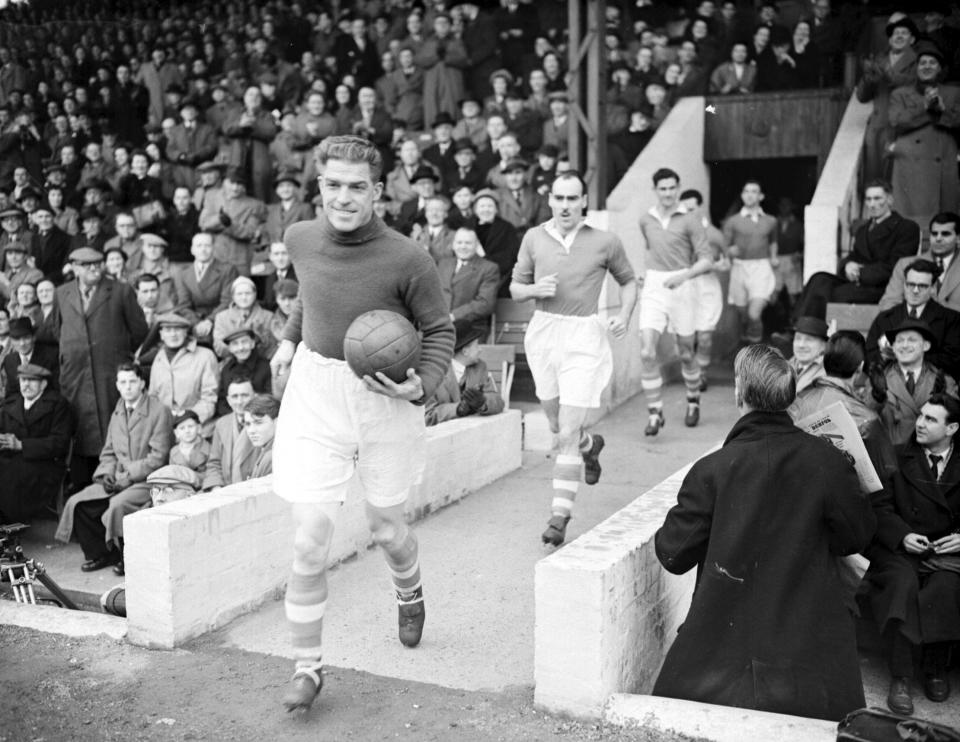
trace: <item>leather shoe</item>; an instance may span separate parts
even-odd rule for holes
[[[566,528],[570,518],[569,516],[553,515],[548,522],[548,525],[541,537],[544,544],[550,546],[558,547],[564,542]]]
[[[913,715],[914,709],[914,705],[911,696],[909,685],[909,679],[905,677],[894,677],[891,681],[890,687],[887,698],[887,704],[889,709],[895,713],[907,716]]]
[[[399,640],[405,647],[416,647],[421,641],[425,618],[425,609],[422,588],[418,588],[412,599],[403,601],[398,598],[398,622]]]
[[[92,560],[84,562],[81,566],[81,571],[88,572],[97,571],[116,564],[118,563],[119,557],[112,553]]]
[[[113,569],[114,574],[121,576],[125,576],[125,568],[124,561],[122,560],[114,566]]]
[[[698,425],[700,418],[700,407],[699,402],[688,402],[686,414],[684,420],[685,427],[695,427]]]
[[[581,454],[584,464],[584,480],[587,485],[594,485],[599,481],[602,470],[598,457],[605,445],[605,441],[602,435],[596,434],[592,435],[593,440],[591,448]]]
[[[924,681],[924,691],[927,698],[934,702],[942,702],[948,699],[950,694],[950,687],[948,679],[942,675],[927,675]]]
[[[323,680],[321,668],[317,667],[313,669],[298,669],[288,684],[282,702],[288,712],[293,712],[299,710],[308,710],[323,686]]]

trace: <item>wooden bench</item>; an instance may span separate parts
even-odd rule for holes
[[[517,302],[511,299],[501,298],[497,300],[491,326],[490,344],[510,344],[522,348],[524,335],[535,308],[533,301]]]
[[[499,390],[504,403],[504,409],[510,409],[510,395],[515,371],[516,353],[515,346],[508,344],[489,344],[480,346],[480,358],[484,361],[493,380]]]
[[[877,305],[868,304],[827,303],[826,320],[829,325],[835,321],[837,330],[856,330],[866,336],[873,322],[880,310]]]

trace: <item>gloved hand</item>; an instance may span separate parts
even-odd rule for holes
[[[484,395],[481,389],[477,388],[468,388],[461,394],[461,400],[457,408],[457,416],[460,417],[476,414],[484,408],[486,403]]]

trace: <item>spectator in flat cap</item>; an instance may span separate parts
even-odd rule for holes
[[[77,412],[79,424],[76,454],[86,466],[75,466],[75,480],[78,485],[88,482],[92,470],[90,464],[95,461],[103,447],[110,416],[116,403],[118,393],[113,375],[118,365],[131,359],[135,350],[143,341],[147,332],[147,326],[132,289],[129,285],[108,280],[104,276],[103,254],[91,248],[82,248],[71,252],[70,259],[77,280],[58,288],[61,391]]]
[[[231,114],[224,123],[222,131],[230,143],[228,161],[231,166],[244,168],[248,180],[243,182],[244,187],[250,187],[250,195],[262,202],[270,201],[271,187],[272,165],[269,152],[269,145],[279,130],[270,112],[262,107],[263,96],[259,88],[251,86],[246,89],[243,98],[243,108]]]
[[[33,212],[33,220],[37,230],[33,256],[35,269],[42,275],[56,282],[61,282],[63,278],[63,268],[70,250],[71,242],[70,235],[63,230],[56,224],[53,209],[48,202],[41,202]],[[63,193],[55,189],[54,193]],[[37,278],[34,283],[41,279]]]
[[[201,478],[197,471],[185,465],[171,463],[150,474],[147,479],[147,484],[150,488],[151,505],[155,507],[185,499],[197,493],[201,484]],[[200,444],[209,445],[204,441],[200,438]],[[188,422],[186,427],[190,427]]]
[[[4,262],[6,267],[0,274],[0,303],[7,305],[15,302],[17,288],[24,283],[30,283],[35,284],[44,277],[40,270],[30,266],[27,260],[28,256],[26,246],[18,242],[9,242],[4,249]]]
[[[252,280],[244,275],[235,279],[231,287],[231,303],[228,308],[218,313],[214,322],[213,337],[213,345],[218,357],[225,358],[229,351],[224,339],[238,329],[250,329],[255,333],[264,356],[270,359],[276,346],[270,327],[272,314],[257,303],[256,289]]]
[[[142,274],[150,274],[156,277],[160,285],[159,305],[172,307],[176,305],[177,299],[176,289],[173,274],[174,269],[166,255],[168,244],[164,238],[152,233],[145,233],[140,236],[140,245],[129,258],[127,265],[127,280],[132,286],[136,286],[137,280]]]
[[[3,397],[5,399],[16,397],[22,393],[17,382],[19,368],[31,366],[46,369],[48,373],[43,376],[51,390],[58,391],[59,361],[56,349],[48,346],[36,344],[36,328],[28,317],[16,317],[9,320],[9,335],[12,347],[2,360],[3,375],[6,380],[6,387]]]
[[[226,165],[215,161],[209,161],[199,164],[196,169],[199,179],[199,184],[192,194],[192,201],[199,214],[206,209],[214,213],[218,213],[222,205],[223,195],[222,177],[226,169]]]
[[[300,192],[301,173],[289,170],[285,170],[278,173],[274,180],[275,192],[278,200],[267,206],[266,220],[261,230],[259,244],[263,246],[268,246],[273,243],[282,241],[284,233],[289,226],[300,221],[307,221],[315,218],[315,213],[312,205],[303,203]]]
[[[502,412],[504,403],[499,391],[480,355],[480,342],[486,335],[486,331],[470,324],[458,324],[454,355],[443,381],[434,394],[425,404],[425,422],[429,427],[448,420],[474,415],[490,415]]]
[[[262,200],[247,195],[246,186],[247,177],[243,169],[232,167],[226,171],[223,188],[223,197],[216,211],[216,203],[206,203],[199,217],[199,228],[214,234],[214,255],[217,259],[234,266],[240,275],[249,275],[256,239],[266,219],[266,207]]]
[[[515,226],[519,238],[531,227],[541,224],[550,218],[550,211],[546,200],[527,183],[527,175],[528,163],[518,158],[514,158],[508,162],[502,171],[503,186],[497,189],[500,216]]]
[[[198,490],[202,483],[202,475],[205,471],[210,452],[210,445],[201,435],[201,424],[198,415],[192,410],[187,410],[173,418],[173,431],[175,443],[170,452],[169,460],[171,465],[186,468],[199,476],[189,480],[192,484],[194,490]],[[162,476],[163,468],[154,473]]]
[[[154,359],[150,372],[150,392],[169,408],[173,415],[177,416],[188,410],[193,410],[202,424],[212,421],[215,413],[219,375],[217,359],[210,349],[198,345],[196,337],[192,334],[190,321],[174,313],[160,315],[157,319],[161,348]]]
[[[255,393],[270,393],[272,389],[271,371],[268,358],[259,351],[257,334],[251,328],[241,328],[227,335],[223,340],[229,352],[220,365],[220,382],[216,413],[218,417],[227,414],[230,410],[227,395],[231,382],[236,379],[250,379]]]
[[[49,387],[50,370],[38,365],[26,364],[19,367],[17,376],[7,383],[17,386],[18,394],[9,396],[0,405],[0,471],[0,523],[28,522],[50,507],[55,507],[66,465],[66,459],[74,429],[74,417],[69,405],[59,393]]]
[[[0,211],[0,248],[0,252],[5,251],[8,245],[15,243],[24,246],[28,255],[34,252],[35,235],[28,227],[25,213],[18,206],[8,206]],[[0,254],[0,267],[6,269],[6,262]]]
[[[179,107],[180,122],[169,133],[165,150],[166,157],[173,165],[171,174],[174,186],[192,189],[196,184],[197,177],[196,166],[213,158],[218,152],[217,134],[210,125],[199,119],[199,108],[191,98],[182,100]]]
[[[256,278],[254,280],[258,290],[258,294],[262,296],[261,305],[272,312],[277,306],[275,291],[275,284],[283,280],[297,280],[297,276],[286,246],[282,241],[275,241],[269,246],[268,261],[254,266]]]

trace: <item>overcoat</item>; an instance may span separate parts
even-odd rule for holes
[[[120,363],[132,360],[133,354],[146,337],[148,326],[133,289],[125,283],[104,279],[98,284],[85,313],[77,281],[72,281],[58,288],[56,293],[59,316],[60,378],[61,393],[71,404],[78,418],[76,454],[91,457],[100,455],[112,412],[119,396],[116,387],[116,369]]]
[[[843,456],[830,444],[795,428],[786,412],[749,412],[737,421],[721,449],[694,463],[681,485],[677,502],[654,538],[657,557],[668,571],[679,575],[697,566],[697,581],[689,613],[667,655],[654,689],[654,695],[834,720],[865,704],[853,621],[845,606],[833,559],[865,549],[874,534],[876,520],[869,501],[860,495],[856,473]]]
[[[883,631],[891,621],[896,621],[902,633],[914,643],[960,640],[960,583],[956,574],[940,575],[920,575],[920,556],[908,554],[902,546],[902,540],[908,533],[918,533],[933,541],[960,527],[960,456],[951,455],[938,482],[921,447],[914,438],[898,449],[899,468],[887,482],[885,489],[874,496],[878,524],[877,537],[866,555],[870,560],[861,595],[870,604],[875,621]]]
[[[277,134],[278,128],[270,112],[263,110],[254,111],[254,120],[250,126],[242,126],[240,122],[245,109],[238,109],[228,115],[222,126],[222,132],[229,142],[228,163],[232,166],[243,168],[247,171],[249,195],[263,202],[270,201],[273,194],[272,184],[273,168],[269,148],[271,142]]]
[[[896,363],[889,363],[884,372],[887,390],[885,403],[874,403],[893,443],[898,446],[905,443],[913,436],[915,423],[922,407],[935,391],[938,369],[925,361],[912,393],[907,390],[905,377]],[[953,378],[944,374],[944,392],[957,397],[957,385]]]
[[[22,443],[22,451],[0,451],[0,510],[9,522],[28,521],[37,515],[45,505],[53,503],[64,475],[65,461],[74,427],[73,415],[68,403],[57,392],[47,389],[28,411],[24,409],[23,397],[15,396],[5,401],[0,408],[0,433],[14,434]]]
[[[458,114],[459,103],[464,94],[463,70],[468,66],[468,61],[466,49],[462,41],[452,37],[441,39],[435,36],[430,36],[423,43],[415,56],[417,66],[424,70],[423,100],[423,116],[425,122],[432,123],[440,112],[445,112],[456,118]]]

